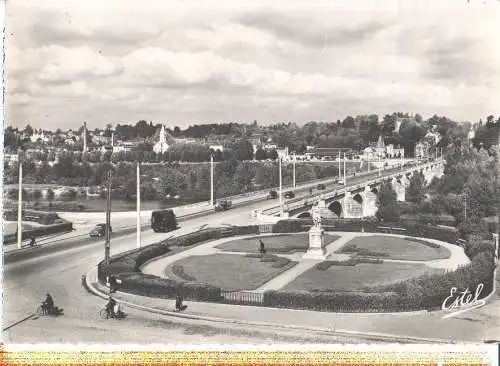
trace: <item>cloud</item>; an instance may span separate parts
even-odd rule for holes
[[[29,119],[33,125],[76,127],[83,120],[95,125],[143,119],[159,121],[166,120],[181,126],[198,122],[294,120],[299,123],[311,120],[334,120],[344,118],[347,114],[372,113],[384,114],[402,110],[426,115],[445,114],[453,118],[474,120],[488,114],[498,114],[496,97],[500,92],[500,51],[499,6],[459,3],[445,0],[436,4],[428,0],[418,2],[389,0],[375,3],[367,1],[326,3],[316,2],[306,8],[295,1],[266,3],[255,0],[241,7],[225,0],[215,7],[193,2],[164,3],[156,0],[148,0],[147,5],[127,0],[102,3],[98,1],[19,0],[8,5],[6,35],[6,97],[7,123],[22,125]]]

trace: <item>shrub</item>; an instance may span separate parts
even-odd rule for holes
[[[273,263],[272,267],[275,268],[281,268],[287,265],[291,262],[290,259],[289,259],[285,257],[280,257]]]
[[[422,244],[431,248],[432,248],[436,249],[442,247],[438,244],[437,244],[424,240],[416,238],[410,237],[406,237],[403,239],[410,241]]]
[[[342,292],[328,293],[285,292],[279,291],[266,291],[264,294],[264,306],[281,307],[299,309],[307,309],[321,311],[350,312],[357,312],[361,311],[366,312],[393,311],[397,311],[401,310],[401,300],[398,294],[389,292],[385,293]]]
[[[184,272],[183,266],[180,264],[174,264],[172,267],[172,272],[177,276],[182,279],[186,281],[196,281],[196,278]]]

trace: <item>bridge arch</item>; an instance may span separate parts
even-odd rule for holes
[[[311,213],[309,212],[303,212],[299,214],[298,213],[297,218],[311,218]]]
[[[341,217],[342,217],[343,212],[343,208],[341,203],[339,201],[335,201],[329,205],[328,208],[340,218]]]
[[[362,198],[361,194],[357,193],[359,194],[355,194],[353,197],[353,200],[360,204],[364,203],[363,202],[363,196]]]

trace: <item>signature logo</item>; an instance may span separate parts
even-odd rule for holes
[[[453,317],[474,309],[481,307],[485,305],[485,300],[479,300],[479,297],[484,287],[482,283],[477,286],[474,294],[467,289],[459,293],[457,287],[452,287],[450,291],[450,295],[443,301],[442,306],[442,310],[450,312],[441,318],[443,319]]]

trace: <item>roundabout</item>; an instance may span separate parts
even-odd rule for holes
[[[325,236],[327,244],[328,260],[302,259],[308,247],[307,234],[301,233],[276,235],[272,234],[250,235],[233,238],[227,238],[203,243],[195,248],[161,258],[153,259],[140,269],[143,273],[184,282],[199,282],[219,287],[227,291],[251,291],[260,292],[283,289],[297,291],[327,292],[332,291],[365,291],[371,287],[393,283],[426,274],[440,273],[447,270],[453,270],[470,262],[462,249],[450,244],[429,239],[420,241],[400,235],[378,234],[350,232],[327,232]],[[260,239],[265,243],[266,254],[259,254],[258,247]]]

